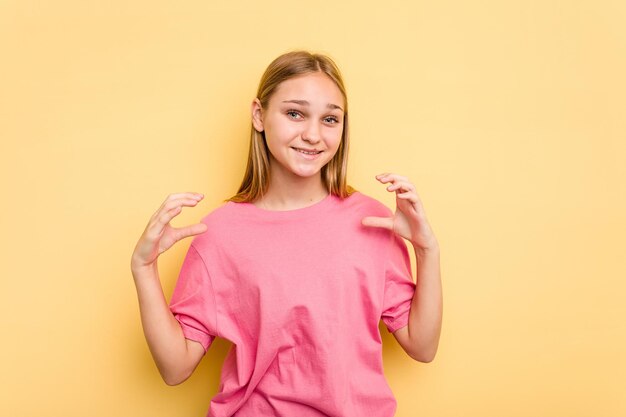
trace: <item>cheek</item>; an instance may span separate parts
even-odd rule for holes
[[[265,137],[266,143],[271,154],[275,157],[282,154],[286,151],[286,147],[293,139],[293,134],[284,128],[282,128],[275,126],[267,126],[265,130]]]
[[[290,141],[299,133],[296,125],[291,125],[287,123],[282,124],[280,123],[275,123],[270,125],[266,126],[266,136],[276,143],[281,142],[285,143]]]
[[[328,144],[332,144],[331,146],[334,148],[338,148],[340,144],[342,136],[342,129],[333,129],[326,135],[326,140]]]

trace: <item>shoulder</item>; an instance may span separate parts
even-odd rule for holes
[[[362,220],[366,217],[389,217],[393,216],[393,211],[379,200],[369,195],[357,191],[342,201],[345,206],[344,214],[350,218],[349,222],[353,223],[355,233],[366,241],[373,245],[376,251],[382,250],[389,245],[390,240],[394,234],[392,231],[384,228],[368,226],[362,225]]]
[[[213,245],[220,240],[219,237],[222,236],[229,231],[234,233],[234,230],[237,226],[235,209],[235,203],[229,202],[224,202],[201,218],[200,222],[205,224],[207,226],[207,230],[203,233],[194,236],[191,244],[199,248],[209,244]]]
[[[349,209],[358,212],[358,213],[373,216],[388,216],[392,214],[392,210],[384,204],[375,198],[359,191],[356,191],[349,196],[343,199],[343,204]]]
[[[208,225],[217,225],[226,220],[234,216],[234,207],[235,203],[228,201],[227,202],[223,202],[218,206],[216,207],[202,218],[200,221]]]

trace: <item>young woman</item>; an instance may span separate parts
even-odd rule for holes
[[[217,336],[233,342],[223,366],[218,394],[211,400],[208,417],[237,416],[346,416],[393,417],[397,403],[383,375],[381,337],[378,326],[381,319],[410,357],[421,362],[431,362],[437,350],[442,320],[442,299],[438,244],[413,184],[406,177],[386,172],[375,177],[397,196],[395,213],[373,198],[356,191],[346,184],[348,148],[348,105],[343,80],[334,62],[327,56],[297,50],[277,57],[266,69],[251,107],[252,125],[247,169],[238,193],[203,218],[201,223],[177,229],[168,224],[183,208],[195,206],[204,196],[193,192],[170,194],[151,218],[132,255],[131,267],[136,285],[144,333],[158,369],[166,383],[172,385],[186,381]],[[194,236],[182,266],[171,301],[167,304],[158,278],[157,257],[182,238]],[[405,238],[411,242],[417,258],[417,283],[413,282]]]

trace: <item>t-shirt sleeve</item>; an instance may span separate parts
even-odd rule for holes
[[[389,332],[393,332],[407,325],[409,321],[409,314],[412,300],[416,289],[416,285],[413,281],[411,270],[411,264],[407,246],[403,239],[399,236],[393,233],[387,254],[385,272],[385,285],[383,305],[383,309],[381,317]]]
[[[180,324],[185,338],[201,343],[206,352],[217,335],[217,317],[215,296],[210,275],[202,257],[192,243],[189,248],[182,265],[179,275],[169,306],[171,311]]]

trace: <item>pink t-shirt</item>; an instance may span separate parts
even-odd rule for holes
[[[169,307],[180,324],[186,338],[200,342],[206,351],[217,335],[233,343],[224,361],[218,393],[210,402],[208,417],[322,416],[371,417],[392,417],[398,405],[383,373],[381,337],[378,326],[381,318],[390,333],[407,325],[411,301],[415,291],[408,251],[404,240],[390,231],[361,225],[361,218],[368,216],[392,216],[391,210],[378,201],[358,191],[343,200],[333,194],[308,207],[286,211],[263,210],[250,203],[227,202],[202,218],[209,230],[194,237],[184,260]]]

